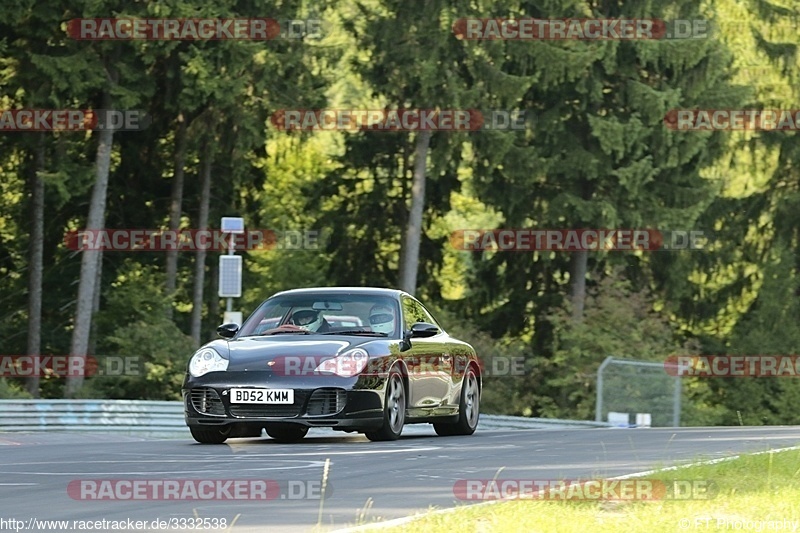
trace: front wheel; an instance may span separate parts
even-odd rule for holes
[[[460,399],[458,420],[454,423],[433,423],[434,429],[439,436],[472,435],[478,426],[479,416],[480,390],[478,383],[478,379],[473,369],[469,368],[464,377]]]
[[[308,431],[308,427],[296,424],[271,424],[266,427],[266,433],[278,442],[287,443],[297,442],[305,437]]]
[[[404,425],[406,406],[406,396],[404,384],[400,373],[396,370],[392,370],[387,379],[383,423],[382,427],[378,430],[364,433],[370,441],[390,441],[398,439],[402,431]]]
[[[204,427],[190,426],[189,429],[194,439],[198,442],[204,444],[221,444],[225,442],[230,434],[231,426],[227,426],[223,429],[216,427]]]

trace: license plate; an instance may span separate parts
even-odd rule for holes
[[[230,392],[231,403],[264,404],[294,404],[294,391],[291,389],[231,389]]]

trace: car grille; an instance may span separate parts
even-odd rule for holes
[[[195,388],[190,391],[190,400],[195,410],[200,413],[216,416],[225,416],[225,411],[221,400],[216,390],[209,388]]]
[[[339,412],[344,408],[346,401],[346,393],[344,389],[319,389],[314,391],[310,398],[306,412],[310,416],[314,416],[331,415]]]
[[[295,417],[299,415],[307,397],[307,392],[300,390],[295,390],[294,395],[294,403],[290,405],[282,404],[267,405],[261,404],[231,404],[230,409],[231,415],[235,417],[246,418],[279,417]]]

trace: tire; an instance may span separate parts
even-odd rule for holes
[[[275,440],[282,443],[292,443],[302,440],[306,435],[309,428],[298,424],[271,424],[266,426],[266,433]]]
[[[216,427],[206,427],[190,426],[189,428],[193,437],[198,443],[205,444],[221,444],[225,442],[230,434],[230,426],[228,426],[223,429]]]
[[[389,374],[386,383],[386,389],[384,405],[383,425],[379,430],[366,432],[365,435],[371,441],[390,441],[397,440],[402,432],[405,420],[406,404],[406,393],[405,388],[401,374],[396,369],[392,369]]]
[[[480,389],[478,385],[478,380],[474,370],[470,367],[465,374],[462,387],[459,404],[459,414],[456,423],[433,423],[434,429],[439,436],[473,435],[477,427],[479,419]]]

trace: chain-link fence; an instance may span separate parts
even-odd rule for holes
[[[667,374],[663,363],[658,363],[607,357],[598,369],[597,380],[597,399],[595,421],[609,421],[623,425],[640,425],[649,418],[641,415],[649,414],[650,422],[643,424],[657,427],[680,427],[681,393],[681,378]],[[625,414],[629,415],[625,424]]]

